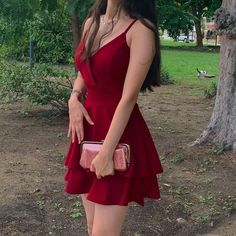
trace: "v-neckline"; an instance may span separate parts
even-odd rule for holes
[[[95,53],[92,54],[92,58],[93,57],[96,55],[102,50],[116,40],[122,36],[125,35],[125,32],[123,32],[117,36],[105,44],[97,50],[96,49]]]
[[[130,28],[131,28],[134,23],[135,23],[136,19],[134,19],[128,26],[124,31],[114,38],[107,43],[105,44],[92,54],[91,58],[93,58],[95,56],[101,51],[108,46],[113,42],[118,39],[122,36],[125,35],[126,37],[126,34]],[[128,47],[128,45],[125,37],[125,42]]]

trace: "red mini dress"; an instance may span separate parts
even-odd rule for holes
[[[98,204],[109,205],[121,205],[126,206],[132,201],[144,206],[144,198],[160,199],[160,194],[157,179],[157,175],[163,171],[153,140],[146,124],[139,110],[138,104],[135,104],[127,125],[119,142],[130,144],[130,149],[131,163],[129,167],[125,172],[115,171],[115,175],[102,177],[101,179],[97,179],[95,173],[84,169],[79,165],[80,155],[80,147],[76,138],[74,143],[70,143],[68,152],[65,158],[65,163],[67,170],[65,177],[66,184],[65,191],[70,194],[77,194],[88,193],[87,199]],[[99,49],[92,57],[90,63],[79,58],[84,47],[82,39],[77,47],[74,56],[75,64],[83,77],[87,90],[87,97],[84,105],[89,114],[94,122],[94,125],[90,125],[84,118],[84,140],[89,141],[100,141],[105,139],[116,108],[121,98],[123,86],[125,79],[130,57],[130,49],[126,41],[126,34],[135,21],[135,19],[123,33]]]

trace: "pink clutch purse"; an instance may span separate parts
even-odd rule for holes
[[[80,164],[83,168],[88,169],[89,169],[92,161],[96,156],[99,152],[103,143],[101,140],[101,142],[91,141],[82,141],[80,145],[80,156],[81,154],[80,160]],[[116,148],[114,152],[113,158],[114,164],[114,169],[120,171],[126,171],[130,164],[130,147],[128,144],[120,143]]]

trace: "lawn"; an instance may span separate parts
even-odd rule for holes
[[[163,40],[162,38],[161,42],[161,46],[172,47],[180,47],[184,46],[189,47],[195,47],[196,45],[196,43],[195,42],[191,42],[187,43],[188,42],[175,41],[171,39],[167,39]]]
[[[189,42],[175,41],[172,39],[161,39],[161,46],[164,47],[176,47],[174,48],[179,47],[196,47],[196,42]],[[203,42],[204,47],[219,48],[219,44],[218,46],[215,46],[215,41],[213,40],[209,40],[208,42],[204,41]]]
[[[202,88],[202,87],[206,87],[210,85],[214,81],[218,81],[219,69],[219,53],[202,52],[194,51],[185,51],[170,49],[172,50],[163,49],[161,53],[162,55],[162,64],[168,71],[174,80],[178,83],[191,85],[197,85]],[[206,70],[209,74],[217,76],[212,79],[198,79],[197,74],[197,68],[201,70]]]

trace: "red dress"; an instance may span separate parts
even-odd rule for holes
[[[127,125],[119,142],[128,143],[131,149],[131,164],[126,172],[115,171],[115,175],[102,177],[101,179],[97,179],[95,173],[84,169],[79,165],[80,153],[80,147],[76,138],[74,143],[70,143],[69,149],[65,159],[65,164],[67,167],[67,171],[65,175],[66,185],[65,190],[67,193],[74,194],[88,193],[87,199],[93,202],[105,205],[128,205],[128,203],[133,201],[143,206],[144,204],[144,198],[160,199],[159,189],[156,175],[163,171],[155,146],[147,126],[140,112],[137,103],[135,105]],[[99,141],[104,140],[106,136],[115,111],[121,97],[124,82],[129,62],[130,50],[126,41],[126,34],[135,21],[133,21],[125,31],[117,37],[99,49],[92,57],[90,65],[85,61],[78,58],[84,46],[82,40],[79,44],[74,55],[75,64],[82,75],[87,88],[88,94],[84,105],[95,124],[91,126],[84,118],[84,140]]]

